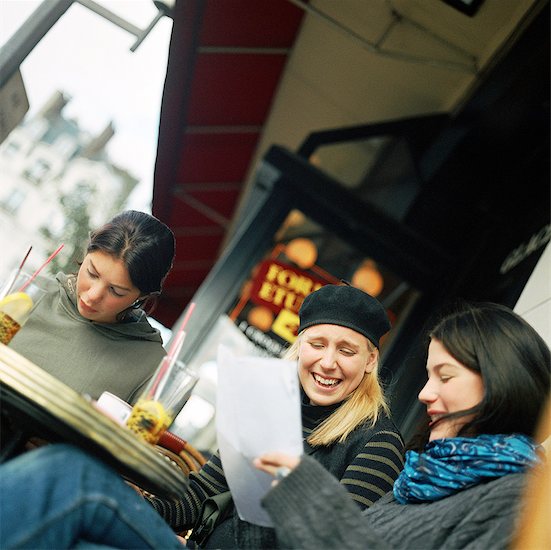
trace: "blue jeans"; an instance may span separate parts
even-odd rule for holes
[[[63,444],[55,444],[31,451],[0,465],[0,549],[23,548],[79,548],[104,546],[119,548],[184,548],[172,530],[149,504],[145,501],[112,470],[106,465],[74,447]]]

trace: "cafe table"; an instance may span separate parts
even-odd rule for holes
[[[9,419],[10,425],[21,433],[39,437],[52,442],[66,442],[77,446],[113,467],[125,479],[152,493],[162,497],[177,497],[185,494],[188,484],[188,479],[180,468],[176,467],[151,444],[143,442],[129,430],[119,425],[94,407],[89,399],[75,391],[6,345],[0,343],[0,404],[2,417]],[[2,446],[9,445],[10,441],[2,441]]]

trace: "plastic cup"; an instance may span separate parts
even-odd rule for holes
[[[170,426],[177,415],[188,400],[199,378],[198,372],[190,368],[182,361],[165,356],[148,385],[137,400],[126,422],[127,427],[145,441],[156,444],[162,435]]]
[[[46,295],[46,290],[40,287],[36,280],[29,282],[31,278],[31,274],[24,272],[19,272],[17,276],[15,272],[10,275],[0,291],[0,342],[7,345],[25,323],[40,301]]]

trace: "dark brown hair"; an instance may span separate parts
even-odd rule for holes
[[[175,240],[173,232],[163,223],[152,215],[133,210],[128,210],[119,214],[100,228],[91,233],[87,253],[99,251],[109,254],[123,261],[128,269],[129,276],[132,282],[146,298],[134,304],[134,308],[143,307],[146,301],[149,305],[148,312],[152,310],[155,304],[157,296],[161,293],[163,283],[173,264],[175,249]]]

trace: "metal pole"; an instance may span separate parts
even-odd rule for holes
[[[151,23],[143,30],[129,22],[92,0],[44,0],[0,50],[0,89],[7,83],[10,78],[19,68],[21,64],[33,49],[73,3],[77,2],[135,36],[137,40],[131,48],[131,52],[135,50],[165,13],[164,11],[159,10]]]
[[[147,27],[147,28],[141,31],[137,38],[136,42],[130,47],[130,51],[134,52],[148,35],[162,17],[166,15],[163,11],[159,10],[154,18]]]
[[[147,36],[158,22],[166,13],[165,11],[158,8],[157,14],[147,27],[146,29],[142,29],[131,23],[93,0],[76,0],[78,3],[87,8],[121,28],[134,35],[137,39],[134,44],[130,47],[130,51],[134,52]]]
[[[137,37],[139,37],[142,32],[140,28],[121,17],[93,0],[77,0],[80,4],[123,29]]]
[[[21,64],[32,50],[59,19],[69,8],[73,4],[74,0],[50,0],[43,1],[0,50],[0,90],[10,78],[19,68]]]

